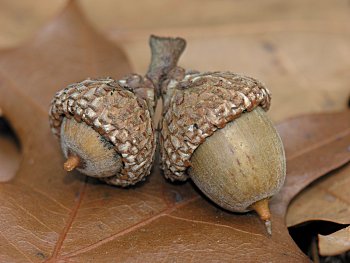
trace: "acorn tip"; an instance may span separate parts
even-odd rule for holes
[[[262,221],[264,221],[267,232],[270,235],[272,235],[271,212],[270,214],[268,199],[269,198],[265,198],[254,203],[251,207],[259,216]]]
[[[271,236],[272,234],[272,225],[270,220],[266,220],[265,222],[265,226],[268,234]]]
[[[78,156],[74,155],[70,155],[64,164],[64,170],[66,170],[68,172],[72,171],[79,166],[80,160]]]

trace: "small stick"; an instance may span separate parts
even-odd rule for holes
[[[261,220],[262,220],[265,222],[265,226],[267,231],[269,235],[272,235],[271,215],[269,208],[268,199],[269,198],[266,198],[261,200],[260,200],[253,204],[251,207],[259,216]]]
[[[68,158],[64,164],[64,170],[68,171],[69,172],[73,170],[79,166],[80,162],[80,158],[78,156],[74,155],[69,155]]]
[[[160,37],[151,35],[149,42],[151,49],[151,62],[148,71],[146,75],[153,83],[156,89],[157,97],[161,96],[161,83],[166,79],[169,72],[173,69],[177,67],[177,63],[186,46],[186,41],[181,38],[174,38]]]

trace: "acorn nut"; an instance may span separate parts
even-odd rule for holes
[[[131,75],[118,81],[109,78],[101,79],[88,79],[81,82],[72,84],[57,93],[52,102],[50,110],[50,123],[52,131],[60,140],[62,151],[67,160],[64,165],[65,170],[70,171],[76,168],[80,172],[89,176],[96,177],[110,184],[124,186],[132,185],[142,180],[150,171],[155,150],[155,138],[152,123],[151,112],[148,108],[147,100],[140,98],[135,91],[126,87],[131,80],[136,78],[139,83],[138,87],[142,86],[143,78],[137,75]]]
[[[267,88],[256,79],[229,72],[211,72],[205,73],[187,72],[180,68],[175,68],[167,80],[162,83],[162,91],[164,104],[163,117],[160,124],[161,133],[160,138],[162,167],[164,171],[165,177],[173,181],[179,180],[184,181],[191,178],[201,191],[217,204],[225,209],[235,212],[246,212],[254,209],[265,223],[267,230],[271,235],[271,216],[268,205],[268,200],[280,190],[284,182],[286,173],[286,163],[283,145],[277,132],[265,111],[269,109],[271,97]]]

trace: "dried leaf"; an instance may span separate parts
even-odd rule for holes
[[[288,209],[287,220],[287,226],[294,226],[302,223],[314,220],[320,220],[329,221],[341,224],[350,224],[350,194],[349,190],[350,186],[350,167],[347,166],[324,177],[320,179],[304,190],[292,201]]]
[[[324,256],[332,256],[340,254],[350,250],[350,227],[347,227],[329,235],[324,236],[322,235],[318,235],[319,243],[319,250],[321,255]]]
[[[348,190],[350,187],[350,166],[347,165],[318,180],[301,192],[291,203],[289,207],[286,219],[288,227],[298,225],[309,221],[318,220],[330,221],[340,224],[350,224],[350,193]],[[327,236],[319,235],[318,244],[320,248],[321,255],[329,256],[346,251],[346,247],[348,247],[344,236],[345,230],[341,230]],[[350,118],[342,124],[342,127],[335,127],[335,129],[343,129],[343,133],[348,133],[350,130]],[[348,149],[350,152],[350,139],[348,142]],[[298,147],[296,144],[294,147]]]
[[[21,156],[18,144],[7,124],[2,120],[0,112],[0,168],[1,166],[0,173],[0,182],[5,182],[9,180],[14,176],[18,169]]]
[[[348,148],[350,135],[344,132],[344,125],[349,119],[349,112],[313,115],[288,120],[278,126],[286,147],[288,162],[288,172],[286,184],[281,193],[274,197],[271,204],[273,231],[272,237],[266,234],[264,226],[253,212],[242,215],[224,212],[198,193],[191,184],[176,185],[166,182],[161,176],[157,165],[148,181],[136,187],[123,189],[105,185],[76,173],[68,175],[62,169],[63,160],[58,144],[50,133],[47,120],[47,107],[54,92],[68,83],[87,77],[114,73],[118,76],[129,69],[122,53],[97,34],[77,15],[77,7],[71,4],[70,8],[48,26],[28,45],[0,54],[0,103],[5,115],[20,138],[24,157],[19,170],[12,182],[0,184],[0,262],[37,262],[47,260],[71,262],[102,261],[126,262],[194,261],[201,262],[217,261],[226,262],[238,261],[259,262],[308,262],[307,258],[295,244],[289,235],[285,222],[285,214],[288,203],[300,190],[317,178],[335,169],[349,161],[350,155]]]

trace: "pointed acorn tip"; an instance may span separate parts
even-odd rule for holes
[[[80,160],[80,158],[78,156],[74,155],[70,155],[64,164],[64,170],[66,170],[68,172],[72,171],[79,166]]]
[[[265,225],[267,232],[271,237],[272,233],[272,225],[270,220],[266,220],[268,221],[265,221]]]
[[[265,198],[265,199],[260,200],[253,204],[251,207],[259,216],[262,221],[264,221],[267,232],[270,235],[272,235],[271,212],[270,214],[268,199],[269,198]]]

